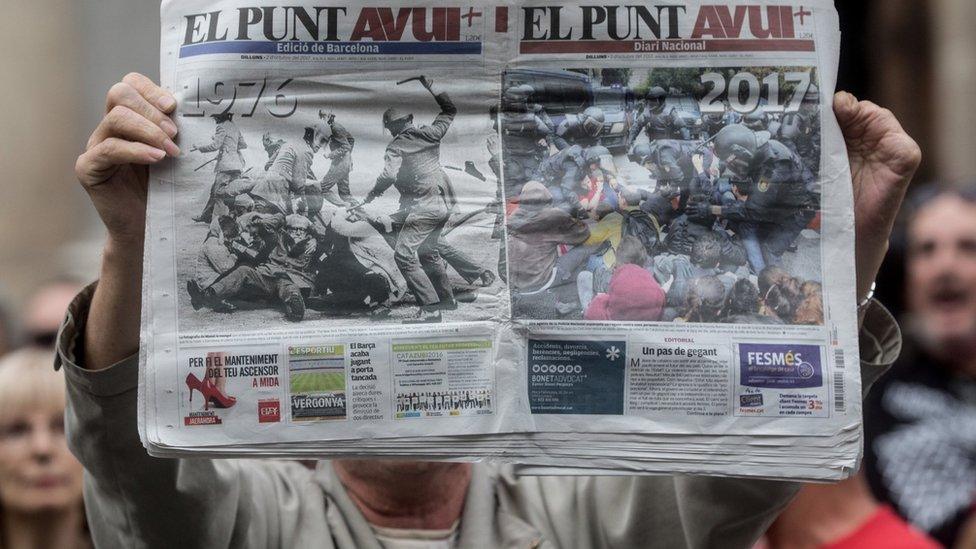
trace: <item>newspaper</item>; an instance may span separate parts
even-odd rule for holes
[[[443,4],[423,1],[303,1],[258,6],[243,0],[162,1],[161,80],[178,98],[179,156],[151,170],[144,289],[139,424],[143,442],[153,455],[372,456],[508,461],[546,472],[682,472],[819,479],[847,477],[860,459],[861,415],[853,262],[853,206],[846,150],[831,108],[839,46],[838,20],[832,2],[738,2],[655,4],[548,2]]]

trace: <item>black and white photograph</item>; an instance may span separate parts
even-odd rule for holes
[[[498,123],[501,131],[509,271],[514,319],[823,325],[819,175],[821,159],[820,102],[816,71],[813,67],[748,67],[744,68],[554,69],[516,68],[504,72]]]
[[[396,80],[363,80],[354,75],[324,79],[274,79],[216,82],[197,75],[183,79],[183,91],[190,97],[180,118],[187,154],[174,176],[178,242],[178,276],[181,330],[206,330],[212,326],[258,329],[274,325],[342,318],[343,325],[483,320],[498,317],[508,298],[499,264],[502,236],[498,179],[490,167],[491,118],[492,82],[479,89],[476,80],[398,73]]]

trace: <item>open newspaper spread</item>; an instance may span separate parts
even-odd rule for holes
[[[831,2],[517,3],[349,2],[313,0],[258,6],[244,0],[162,1],[161,79],[178,98],[181,156],[152,169],[145,264],[139,422],[142,439],[153,455],[396,457],[509,461],[542,472],[622,474],[676,472],[833,480],[850,475],[860,458],[861,415],[854,285],[852,193],[844,143],[831,110],[839,43],[837,16]]]

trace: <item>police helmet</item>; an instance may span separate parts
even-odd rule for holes
[[[756,133],[744,125],[740,124],[733,124],[723,128],[717,133],[714,141],[715,145],[715,151],[721,160],[728,161],[730,157],[733,157],[751,162],[758,148]]]
[[[756,132],[741,124],[734,124],[725,127],[717,133],[714,141],[716,154],[722,160],[733,175],[739,177],[744,177],[758,150],[759,142]]]
[[[607,156],[611,156],[611,152],[605,146],[590,146],[583,153],[584,162],[588,165],[596,163],[600,163],[602,157]]]
[[[743,124],[749,128],[755,131],[761,130],[765,127],[767,120],[765,113],[757,109],[743,117]]]
[[[804,96],[804,102],[810,102],[817,103],[820,99],[820,92],[819,87],[815,84],[811,84]]]
[[[647,103],[649,107],[656,111],[663,109],[667,96],[667,92],[663,87],[655,86],[647,90],[645,97]]]
[[[651,156],[652,152],[650,143],[643,142],[635,145],[634,146],[628,156],[629,160],[639,164],[643,164]]]
[[[393,124],[399,122],[412,122],[413,118],[413,115],[404,112],[394,107],[391,107],[386,110],[383,115],[383,125],[385,129],[390,130]]]
[[[593,106],[584,110],[581,117],[582,125],[584,132],[591,137],[596,137],[602,132],[605,121],[605,116],[604,111],[599,107]]]

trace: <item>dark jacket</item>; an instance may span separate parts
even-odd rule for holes
[[[520,206],[510,217],[508,223],[508,232],[509,240],[508,257],[513,286],[518,290],[530,291],[540,288],[549,278],[558,258],[558,248],[559,244],[576,245],[581,244],[589,237],[590,231],[584,223],[574,218],[564,211],[550,206],[551,194],[539,183],[531,182],[525,186],[520,197]]]

